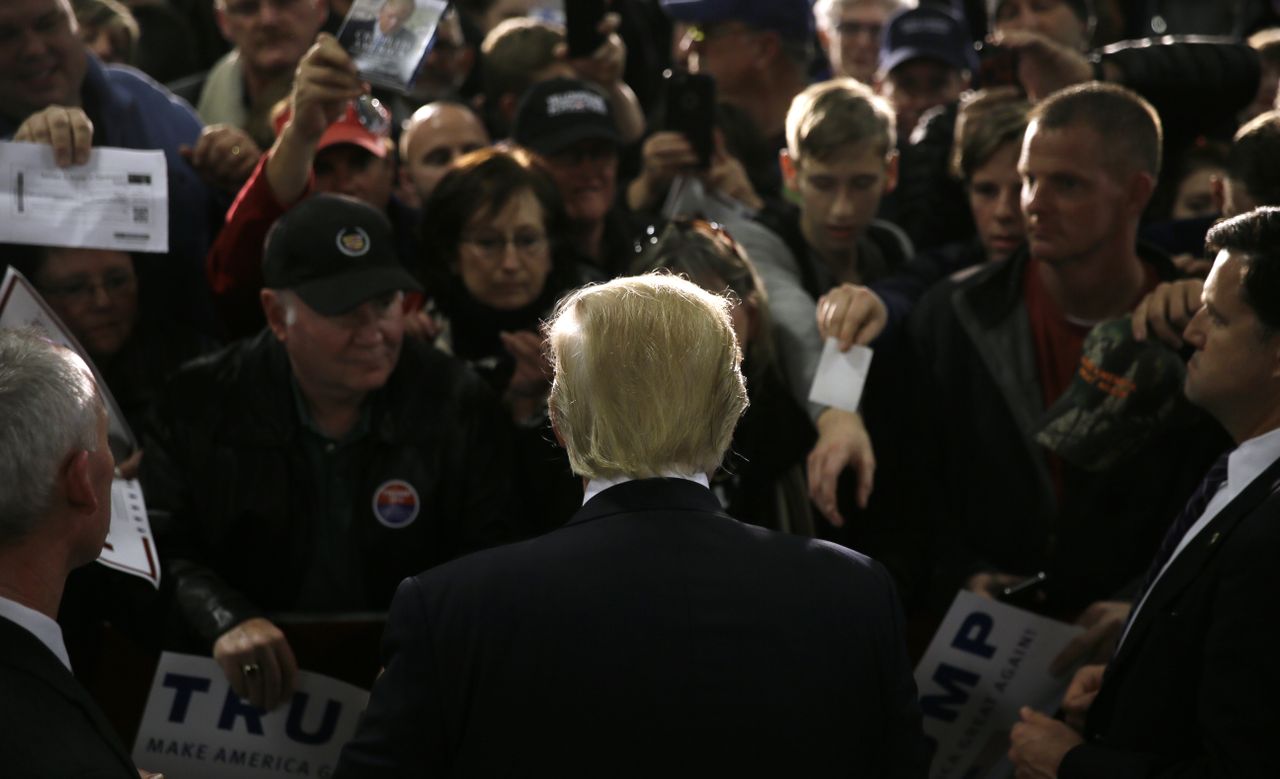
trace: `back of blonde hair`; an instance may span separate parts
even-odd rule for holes
[[[566,446],[574,473],[589,478],[652,477],[671,472],[689,474],[714,472],[723,459],[738,420],[748,404],[745,385],[740,371],[741,355],[732,326],[729,301],[686,280],[665,274],[648,274],[583,288],[562,299],[546,328],[555,374],[550,399],[551,416]]]

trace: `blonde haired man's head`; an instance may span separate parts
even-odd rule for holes
[[[674,473],[688,475],[714,472],[723,459],[738,420],[747,405],[746,387],[740,371],[741,355],[730,316],[731,302],[680,277],[651,273],[583,288],[562,299],[546,328],[555,375],[549,400],[552,420],[568,452],[573,472],[588,479],[645,478]]]

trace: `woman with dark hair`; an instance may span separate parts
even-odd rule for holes
[[[567,235],[566,218],[555,183],[534,156],[520,149],[484,148],[458,159],[423,206],[421,230],[425,252],[423,278],[436,326],[435,346],[470,363],[502,397],[515,423],[530,433],[522,437],[520,458],[536,515],[530,519],[534,526],[546,530],[570,516],[581,499],[581,483],[571,477],[564,452],[549,445],[546,405],[551,372],[543,353],[539,324],[563,294],[586,281],[559,243],[559,237]]]
[[[564,293],[584,282],[572,260],[558,247],[557,237],[565,234],[565,216],[555,185],[534,157],[521,149],[486,148],[461,157],[424,204],[421,226],[425,252],[424,285],[440,327],[437,346],[471,363],[507,401],[516,422],[526,421],[538,408],[527,400],[545,401],[549,374],[541,356],[539,323]]]
[[[728,513],[743,521],[776,530],[811,536],[814,531],[803,464],[817,437],[806,411],[798,406],[785,385],[777,359],[767,297],[763,283],[741,247],[721,226],[704,220],[674,219],[643,252],[635,268],[639,272],[663,269],[684,276],[705,289],[730,295],[735,303],[731,316],[744,357],[743,366],[750,405],[737,426],[726,460],[711,481]]]

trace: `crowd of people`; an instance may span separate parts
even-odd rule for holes
[[[1053,664],[1074,677],[1059,712],[1023,711],[1009,749],[1018,777],[1273,776],[1280,772],[1265,737],[1276,718],[1250,704],[1280,686],[1268,661],[1280,485],[1280,6],[1260,0],[1227,3],[1063,0],[614,0],[596,26],[597,49],[572,52],[562,2],[456,0],[438,21],[406,91],[375,83],[344,41],[402,59],[419,47],[392,43],[438,4],[386,0],[366,19],[352,0],[8,0],[0,5],[0,139],[50,146],[53,166],[75,170],[100,147],[162,151],[168,174],[168,253],[0,243],[0,265],[24,274],[96,368],[26,332],[0,332],[0,631],[0,674],[30,687],[29,664],[94,707],[67,672],[89,668],[103,624],[143,654],[168,649],[212,656],[237,694],[266,711],[284,703],[318,649],[295,646],[280,615],[391,614],[384,655],[368,646],[364,666],[388,668],[341,769],[351,776],[510,771],[466,730],[513,731],[539,762],[588,768],[587,756],[629,746],[617,733],[678,733],[669,752],[699,739],[694,713],[724,720],[697,749],[736,750],[811,772],[923,777],[929,761],[908,669],[959,589],[994,599],[1032,579],[1026,608],[1085,628]],[[163,570],[161,589],[90,562],[101,547],[114,456],[116,477],[140,479]],[[875,349],[857,413],[809,400],[827,342]],[[97,749],[58,756],[68,777],[113,761],[134,772],[115,734],[101,730]],[[609,689],[586,722],[569,692],[547,722],[527,701],[587,686]],[[574,756],[547,745],[556,726],[612,734]],[[107,445],[105,388],[139,443],[131,452]],[[17,765],[42,766],[55,739],[0,740]],[[659,528],[679,510],[709,527],[726,511],[750,531]],[[658,699],[676,673],[707,675],[689,698]],[[420,717],[443,735],[408,746],[405,722]],[[435,668],[483,675],[484,684],[435,683]],[[42,709],[47,729],[70,728],[65,702]],[[464,710],[403,695],[430,678],[431,690]],[[680,666],[678,641],[708,638],[692,665]],[[824,672],[846,700],[820,692]],[[31,732],[9,712],[5,732]]]

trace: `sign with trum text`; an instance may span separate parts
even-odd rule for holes
[[[366,690],[319,674],[299,672],[291,701],[266,714],[240,699],[231,688],[218,664],[210,658],[167,652],[160,658],[132,755],[135,764],[148,771],[186,779],[317,777],[321,779],[331,776],[343,746],[353,735],[370,696]]]
[[[1053,658],[1084,628],[1059,622],[969,592],[960,590],[915,672],[925,734],[936,746],[929,779],[1000,779],[1013,776],[1007,758],[1009,729],[1019,720],[1018,709],[1025,705],[1048,713],[1057,709],[1070,677],[1058,678],[1048,672]]]

